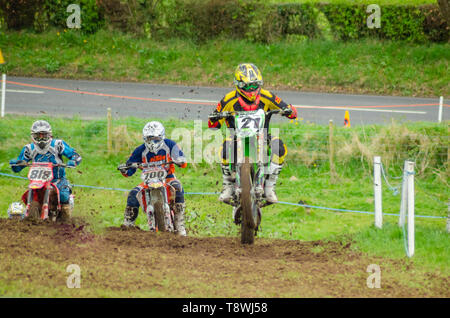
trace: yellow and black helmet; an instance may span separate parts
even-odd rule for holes
[[[253,102],[256,98],[260,91],[261,87],[263,84],[263,79],[261,73],[257,67],[253,64],[249,63],[243,63],[238,65],[235,71],[234,83],[239,94],[249,101]]]

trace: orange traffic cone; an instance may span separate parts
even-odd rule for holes
[[[351,127],[349,115],[349,111],[346,111],[345,113],[344,122],[344,126],[347,127]]]

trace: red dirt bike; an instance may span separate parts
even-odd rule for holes
[[[133,163],[126,166],[128,168],[142,169],[141,178],[143,181],[140,185],[142,189],[136,196],[143,210],[146,214],[148,219],[148,223],[151,231],[174,232],[174,214],[175,190],[170,184],[166,183],[167,170],[164,167],[165,164],[169,165],[174,162],[168,162],[162,165],[159,163]]]
[[[75,168],[64,164],[54,164],[50,162],[33,162],[31,163],[23,163],[12,165],[13,166],[26,166],[30,167],[28,174],[28,178],[30,182],[28,186],[28,190],[22,195],[22,200],[26,205],[25,218],[29,217],[44,220],[49,219],[52,221],[60,220],[61,214],[61,205],[60,201],[59,190],[56,185],[52,183],[53,177],[53,168],[56,167]]]

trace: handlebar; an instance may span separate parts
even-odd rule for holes
[[[47,165],[50,163],[48,162],[31,162],[33,163],[26,162],[22,162],[24,163],[14,164],[10,164],[10,166],[26,167],[30,167],[34,164],[43,165]],[[51,163],[52,167],[56,167],[71,168],[77,168],[74,166],[68,166],[68,165],[64,163],[58,164]]]
[[[170,162],[160,163],[131,163],[123,167],[124,169],[137,168],[143,168],[154,167],[164,165],[176,164],[176,163],[172,161],[168,161]],[[122,169],[118,167],[117,170],[121,170]]]
[[[216,120],[216,121],[221,119],[233,117],[237,114],[242,112],[235,111],[229,112],[231,111],[226,111],[224,112],[217,112],[211,113],[208,117],[208,119],[212,120]],[[265,112],[266,115],[278,114],[279,113],[282,115],[289,115],[293,112],[292,111],[291,109],[281,110],[283,109],[279,109],[275,110],[270,110]],[[245,113],[247,112],[243,112],[241,113]]]

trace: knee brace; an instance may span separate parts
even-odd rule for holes
[[[283,164],[284,161],[287,154],[287,148],[286,146],[280,138],[276,137],[272,138],[270,143],[271,145],[271,152],[272,156],[271,157],[271,161],[279,165]]]
[[[168,183],[176,190],[175,195],[175,202],[178,203],[184,203],[184,190],[180,181],[178,180],[174,180]]]
[[[222,145],[221,152],[222,160],[222,164],[228,164],[230,161],[232,144],[232,140],[228,139],[225,139]]]
[[[136,196],[139,191],[142,190],[138,187],[136,187],[130,191],[128,195],[127,202],[127,206],[134,207],[140,208],[139,207],[140,205],[138,200]]]
[[[67,179],[61,179],[56,182],[57,189],[58,187],[59,193],[60,203],[63,204],[67,204],[69,203],[70,195],[72,192],[71,187]]]

